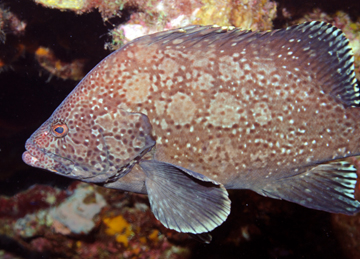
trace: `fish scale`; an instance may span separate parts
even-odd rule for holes
[[[148,194],[153,214],[167,227],[182,232],[197,234],[210,231],[222,223],[230,212],[230,203],[226,189],[250,189],[266,196],[292,201],[311,208],[348,214],[359,211],[360,203],[354,199],[354,190],[357,178],[355,168],[348,163],[333,160],[359,155],[359,88],[354,74],[353,59],[347,39],[339,29],[322,22],[310,22],[284,29],[266,32],[243,31],[234,27],[191,26],[145,36],[132,41],[100,62],[77,86],[50,117],[27,141],[23,160],[30,165],[49,170],[62,175],[112,188]]]

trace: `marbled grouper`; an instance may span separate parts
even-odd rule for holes
[[[360,93],[354,71],[352,51],[344,34],[337,28],[323,22],[310,22],[280,30],[261,32],[246,31],[230,27],[206,26],[191,26],[153,34],[136,39],[108,56],[90,71],[47,120],[27,141],[23,159],[27,164],[79,180],[121,190],[147,194],[154,214],[166,227],[182,232],[197,234],[211,231],[225,221],[231,210],[227,189],[250,189],[264,196],[291,201],[310,208],[336,213],[353,214],[360,211],[360,203],[353,197],[357,178],[356,169],[350,163],[336,159],[360,155]]]

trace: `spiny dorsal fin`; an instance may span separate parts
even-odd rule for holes
[[[210,47],[227,54],[239,52],[246,48],[257,52],[259,56],[271,58],[276,62],[281,62],[286,66],[293,66],[299,69],[311,72],[321,90],[329,94],[347,106],[360,106],[360,90],[355,76],[352,51],[348,40],[341,30],[327,23],[323,22],[314,21],[278,30],[262,32],[254,32],[231,27],[201,26],[190,26],[158,33],[140,38],[136,41],[145,45],[160,44],[161,48],[192,49],[205,50]]]

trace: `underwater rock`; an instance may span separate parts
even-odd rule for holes
[[[41,4],[50,8],[54,8],[62,10],[66,10],[79,11],[87,7],[87,1],[81,0],[35,0],[35,2]]]
[[[36,212],[41,209],[45,209],[60,203],[66,196],[65,192],[58,189],[47,186],[39,185],[35,185],[23,192],[21,192],[12,197],[0,196],[0,218],[10,218],[17,219]]]
[[[343,215],[339,214],[335,214],[331,216],[334,229],[337,234],[337,238],[342,247],[344,252],[348,255],[348,258],[360,258],[360,215],[352,216]]]
[[[8,43],[6,42],[7,38],[7,35],[11,35],[15,38],[22,36],[25,32],[27,24],[26,22],[19,19],[16,15],[3,5],[2,5],[0,1],[0,72],[6,71],[16,61],[23,55],[24,51],[24,45],[18,40],[15,41],[13,40]]]
[[[27,24],[26,22],[21,20],[12,12],[2,5],[0,5],[0,43],[4,43],[6,38],[6,33],[11,34],[18,35],[22,35],[25,31]]]
[[[70,1],[66,0],[35,0],[35,2],[49,8],[53,8],[63,10],[70,10],[80,14],[89,12],[96,8],[100,12],[104,21],[117,16],[121,17],[122,13],[126,10],[132,10],[133,13],[129,21],[124,24],[117,25],[109,33],[113,40],[104,46],[113,51],[134,38],[133,34],[140,36],[165,30],[185,26],[189,24],[194,24],[205,25],[216,24],[220,26],[236,26],[244,29],[261,30],[267,30],[272,29],[272,21],[276,16],[276,2],[268,0],[245,0],[237,1],[227,0],[223,1],[205,0],[169,0],[141,1],[143,0],[121,1],[109,0],[105,1],[83,0]]]
[[[50,215],[53,219],[55,224],[53,225],[54,231],[59,233],[66,234],[74,233],[77,234],[86,234],[90,232],[95,226],[94,217],[99,214],[102,208],[106,206],[106,202],[102,196],[94,190],[94,187],[90,185],[80,185],[74,192],[74,194],[56,208],[55,208],[50,211]],[[68,232],[66,228],[69,230]]]
[[[34,237],[34,236],[43,234],[45,232],[44,228],[50,226],[52,222],[52,220],[50,216],[49,215],[49,211],[47,210],[41,210],[36,213],[30,214],[29,214],[24,217],[19,219],[15,222],[14,227],[13,227],[17,235],[21,236],[23,238],[29,238]]]
[[[54,256],[58,258],[73,258],[77,256],[87,258],[118,258],[120,253],[125,258],[187,258],[190,254],[190,246],[196,242],[192,240],[185,234],[173,235],[173,231],[165,229],[153,216],[145,196],[136,194],[131,195],[114,190],[106,189],[93,185],[75,182],[65,190],[42,185],[37,185],[12,197],[0,197],[0,204],[0,244],[4,240],[10,240],[18,247],[22,247],[26,255],[35,254],[35,258]],[[8,251],[0,251],[0,256],[9,254]],[[179,241],[186,242],[186,245],[178,245]]]
[[[47,232],[47,228],[52,228],[56,233],[67,234],[88,234],[95,226],[94,218],[98,215],[102,208],[106,206],[106,201],[100,194],[95,191],[93,186],[85,184],[79,184],[72,195],[55,208],[41,209],[33,213],[28,213],[23,217],[16,220],[13,226],[16,234],[23,238],[28,238],[43,234]],[[46,198],[50,205],[54,203],[57,198],[54,196],[49,196]],[[99,217],[97,223],[100,220]]]
[[[275,19],[277,6],[276,2],[267,0],[251,0],[233,1],[229,0],[223,1],[207,0],[203,0],[204,5],[200,9],[196,16],[195,24],[204,25],[216,24],[220,26],[235,26],[243,29],[260,30],[269,30],[273,28],[272,20]]]

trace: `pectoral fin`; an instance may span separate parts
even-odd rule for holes
[[[181,167],[168,163],[152,160],[142,160],[140,165],[146,175],[145,183],[152,211],[157,219],[165,226],[170,229],[173,229],[179,232],[197,234],[211,231],[225,221],[230,212],[230,202],[226,189],[220,184],[202,175]]]
[[[342,161],[338,162],[334,162],[318,165],[309,169],[303,173],[286,178],[283,178],[275,180],[266,185],[262,190],[262,194],[273,198],[282,199],[297,203],[301,205],[309,208],[321,210],[333,213],[339,213],[352,215],[353,214],[360,211],[360,202],[354,199],[354,191],[357,179],[356,168],[346,161]]]

